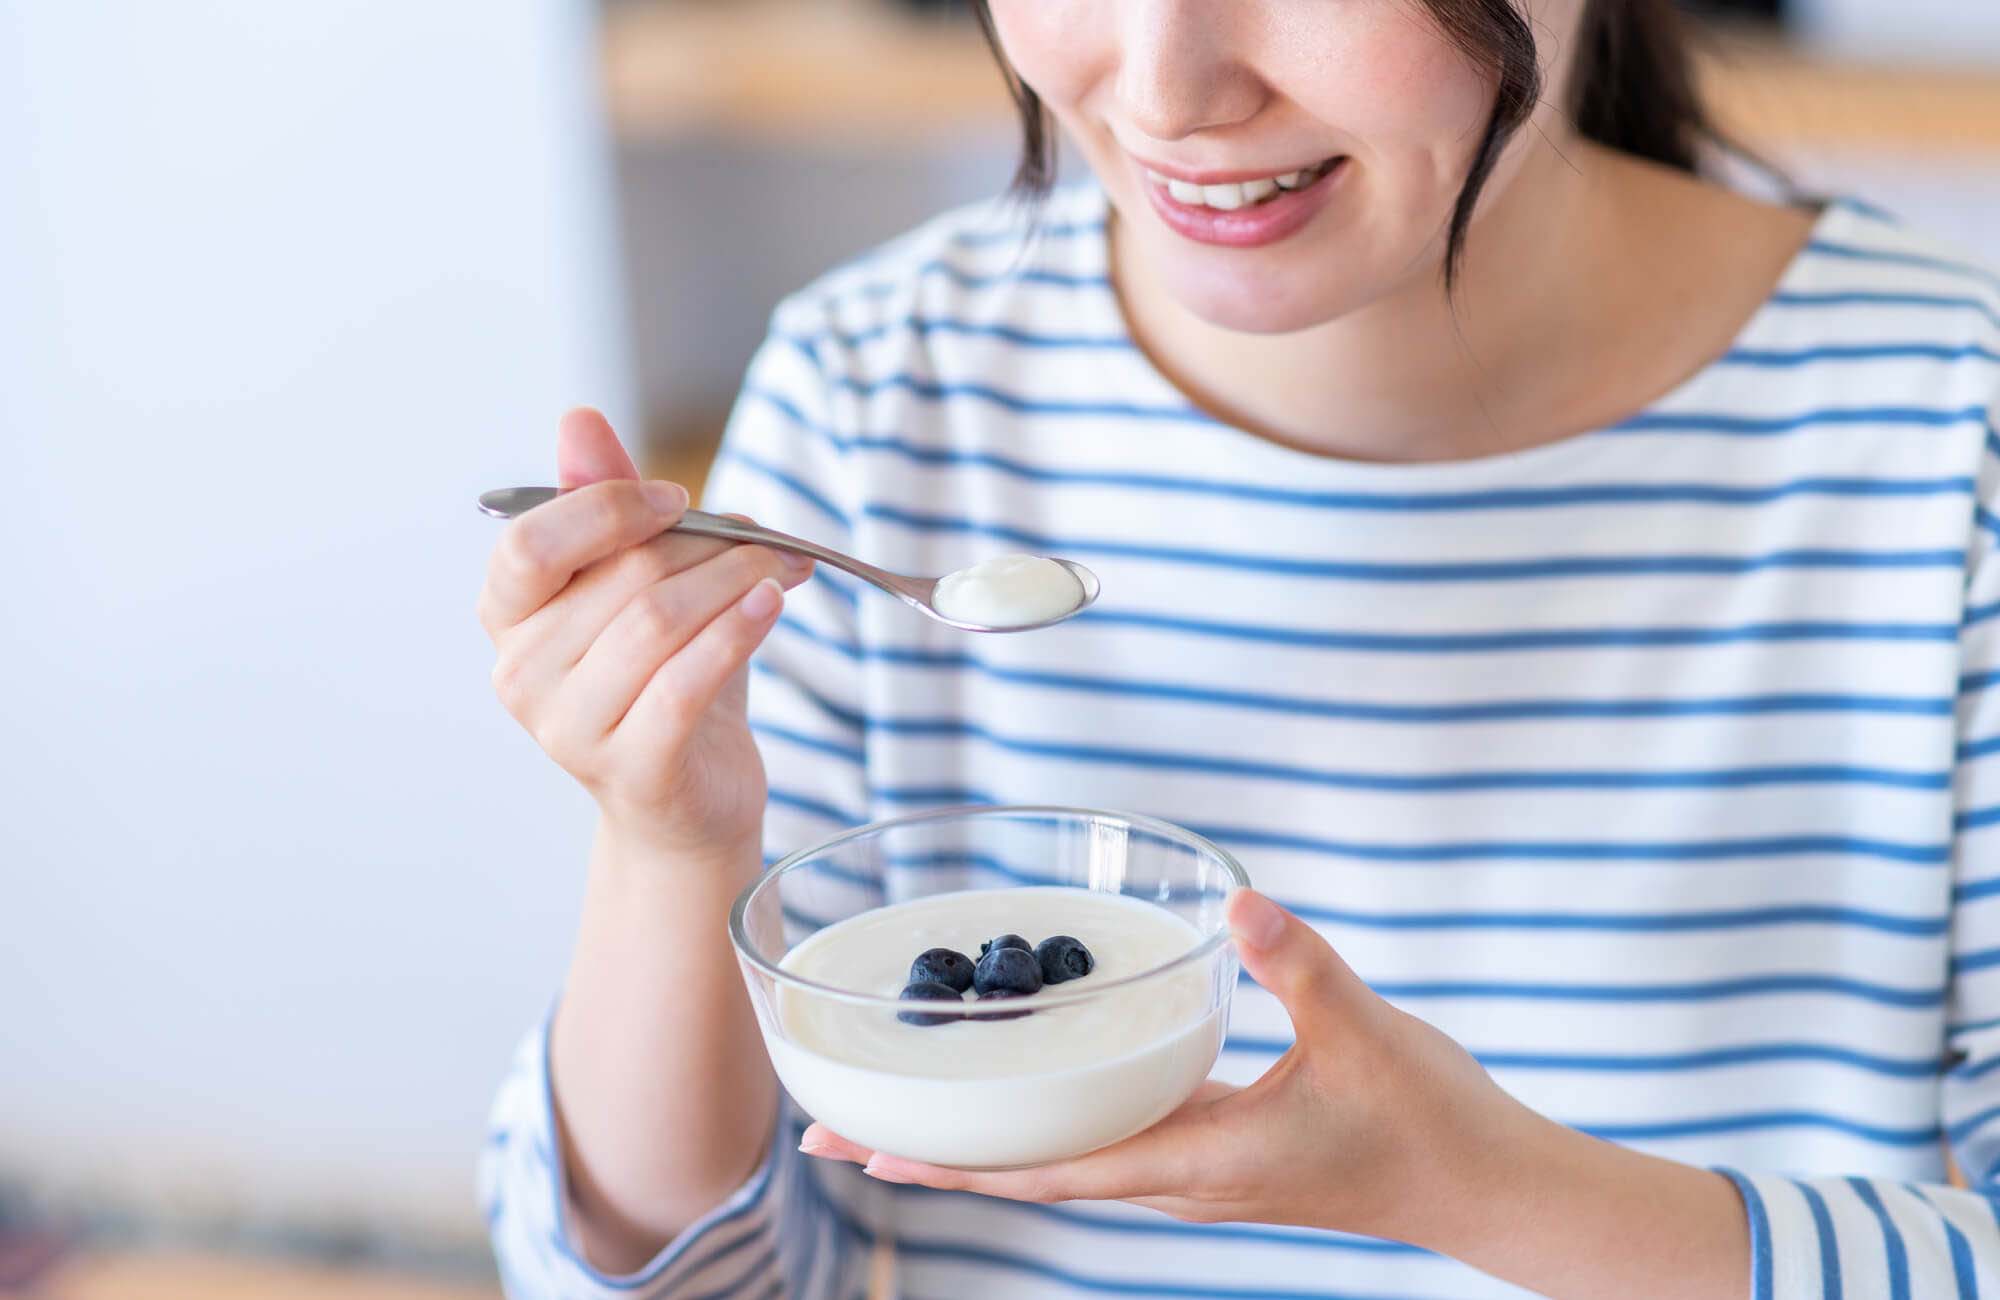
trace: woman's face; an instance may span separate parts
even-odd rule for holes
[[[1088,159],[1119,214],[1123,254],[1192,314],[1220,327],[1249,332],[1288,332],[1327,322],[1423,279],[1435,285],[1452,211],[1490,115],[1495,78],[1466,59],[1432,21],[1421,0],[990,0],[996,27],[1018,74],[1038,93]],[[1528,8],[1543,50],[1568,46],[1584,0],[1541,0]],[[1481,203],[1498,202],[1515,171],[1510,157],[1493,176]],[[1544,100],[1556,99],[1563,87],[1551,83]]]

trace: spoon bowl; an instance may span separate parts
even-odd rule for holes
[[[981,623],[955,618],[942,612],[934,602],[943,577],[921,577],[892,573],[811,541],[728,517],[689,508],[668,531],[768,547],[803,555],[852,575],[898,598],[905,604],[940,623],[963,631],[983,633],[1032,631],[1064,622],[1094,603],[1101,592],[1101,582],[1087,566],[1061,557],[1046,557],[1064,569],[1079,585],[1078,599],[1073,606],[1048,618],[1022,623]],[[542,486],[518,486],[487,491],[478,498],[479,511],[494,518],[512,519],[561,495],[558,488]]]

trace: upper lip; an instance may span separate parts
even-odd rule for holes
[[[1302,163],[1263,169],[1217,169],[1209,170],[1180,167],[1149,160],[1134,154],[1134,159],[1144,168],[1167,178],[1198,185],[1219,185],[1267,178],[1310,169],[1326,161],[1327,155]]]

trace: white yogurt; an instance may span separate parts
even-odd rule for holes
[[[1041,999],[1087,990],[1162,965],[1196,947],[1202,936],[1184,919],[1141,900],[1076,888],[1040,887],[943,894],[872,911],[817,932],[786,955],[780,966],[801,977],[851,991],[894,997],[904,985],[912,959],[930,947],[949,947],[976,958],[981,941],[1013,931],[1033,942],[1061,933],[1080,939],[1097,960],[1093,973],[1022,999],[966,1005],[1034,1011],[1020,1019],[955,1021],[926,1027],[903,1024],[886,1008],[854,1005],[782,986],[776,999],[782,1034],[765,1025],[767,1047],[787,1092],[813,1117],[854,1142],[907,1158],[967,1168],[1000,1168],[1042,1163],[1084,1153],[1141,1131],[1177,1107],[1205,1078],[1219,1051],[1227,1000],[1214,997],[1215,962],[1204,962],[1074,1005],[1033,1010]],[[904,1005],[937,1011],[950,1005],[921,1001]]]
[[[1026,554],[1011,554],[996,557],[948,574],[939,581],[933,600],[937,609],[954,621],[998,628],[1025,627],[1055,619],[1076,609],[1084,600],[1084,587],[1069,569],[1052,559]]]

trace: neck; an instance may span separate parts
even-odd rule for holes
[[[1335,321],[1286,335],[1254,335],[1223,330],[1189,314],[1152,282],[1113,231],[1113,265],[1134,336],[1169,376],[1215,414],[1260,435],[1313,452],[1359,460],[1412,462],[1469,458],[1520,449],[1614,420],[1671,387],[1727,342],[1789,255],[1761,248],[1753,261],[1716,252],[1712,219],[1696,221],[1691,208],[1719,203],[1756,206],[1571,137],[1557,144],[1531,132],[1519,141],[1518,172],[1471,226],[1456,296],[1447,298],[1437,271],[1444,235],[1398,289]],[[1748,281],[1749,295],[1707,292],[1686,267],[1712,265]],[[1718,314],[1712,325],[1689,331],[1687,312]]]

